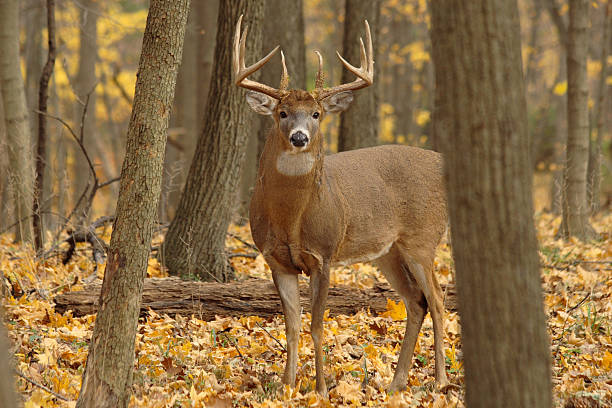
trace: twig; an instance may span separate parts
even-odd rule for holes
[[[250,258],[254,259],[258,257],[259,254],[243,253],[232,253],[227,255],[228,258],[242,257],[246,258]]]
[[[259,250],[255,245],[248,242],[243,239],[235,234],[231,233],[227,233],[228,236],[232,238],[237,240],[242,243],[246,246],[254,250],[259,252]]]
[[[554,360],[556,360],[561,345],[560,340],[562,340],[565,334],[565,329],[568,317],[571,312],[579,307],[591,296],[592,292],[593,291],[590,291],[575,305],[571,307],[566,311],[566,315],[560,336],[556,339],[553,341],[558,342],[554,355]]]
[[[257,326],[259,327],[267,333],[270,337],[276,341],[284,351],[286,354],[287,350],[286,347],[277,339],[269,333],[267,329],[266,329],[258,322],[256,322]]]
[[[237,351],[240,357],[244,359],[243,355],[242,354],[239,349],[238,345],[236,341],[230,337],[229,336],[226,332],[223,332],[223,333],[228,341],[233,344]]]
[[[120,176],[118,176],[103,183],[99,184],[98,188],[101,188],[106,187],[106,186],[111,184],[120,180]]]
[[[22,378],[33,385],[38,387],[51,394],[57,398],[64,401],[68,402],[75,401],[55,392],[46,386],[39,383],[31,379],[16,369],[14,369],[15,374]]]

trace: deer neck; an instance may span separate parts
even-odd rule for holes
[[[299,152],[289,152],[282,146],[281,139],[275,135],[268,135],[260,161],[258,173],[258,187],[261,191],[266,210],[273,219],[282,224],[285,231],[289,231],[289,239],[294,240],[301,224],[300,220],[305,210],[314,198],[320,193],[323,176],[323,145],[316,145],[307,151]]]

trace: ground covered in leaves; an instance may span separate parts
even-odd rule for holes
[[[312,343],[308,330],[311,315],[303,313],[299,352],[300,357],[296,388],[282,386],[280,379],[284,365],[284,323],[281,315],[269,321],[252,315],[236,318],[219,317],[213,321],[150,313],[140,320],[136,342],[132,407],[203,407],[351,406],[428,407],[463,407],[463,374],[460,331],[457,313],[447,313],[445,345],[448,377],[457,387],[446,394],[438,393],[434,382],[433,335],[431,320],[427,317],[418,341],[406,391],[389,395],[384,390],[391,380],[404,329],[405,310],[391,301],[381,316],[364,311],[352,316],[325,317],[326,375],[330,389],[329,400],[322,400],[314,391],[314,367]],[[592,221],[603,237],[601,241],[584,244],[576,241],[564,242],[553,238],[561,221],[547,213],[536,217],[539,239],[542,279],[551,345],[555,406],[562,406],[569,397],[593,399],[605,407],[612,399],[612,250],[609,233],[612,229],[612,215],[599,216]],[[53,296],[66,291],[80,290],[95,268],[87,245],[79,244],[76,256],[66,265],[62,265],[61,256],[53,256],[43,261],[36,260],[31,250],[12,244],[9,235],[0,236],[0,270],[5,277],[1,283],[8,294],[4,302],[18,373],[18,387],[26,407],[73,407],[78,394],[95,316],[76,318],[69,313],[61,315],[54,311]],[[333,271],[332,284],[370,287],[383,277],[370,265],[358,264]],[[239,279],[255,276],[271,280],[269,270],[260,256],[255,258],[231,257]],[[449,246],[445,244],[439,248],[436,264],[441,283],[453,283],[453,265]],[[232,226],[227,244],[230,251],[237,253],[253,252],[234,236],[250,240],[248,228]],[[147,275],[156,277],[165,276],[156,260],[151,258]],[[110,231],[98,230],[108,243]],[[97,273],[100,278],[104,267],[100,265]]]

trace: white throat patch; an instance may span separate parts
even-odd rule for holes
[[[301,176],[307,174],[312,170],[315,160],[314,156],[309,152],[300,152],[296,153],[284,151],[278,157],[276,163],[276,168],[278,172],[286,176]]]

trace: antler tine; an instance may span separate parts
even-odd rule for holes
[[[277,89],[261,83],[247,79],[247,77],[259,69],[269,61],[280,48],[280,46],[276,47],[263,58],[247,68],[245,64],[246,40],[248,30],[247,26],[241,36],[241,32],[242,14],[238,20],[234,37],[233,57],[232,62],[233,67],[235,84],[240,87],[260,92],[280,100],[284,91],[281,89]],[[283,70],[286,72],[286,68]]]
[[[315,85],[315,89],[318,90],[322,88],[323,88],[324,82],[324,76],[322,68],[323,64],[323,60],[322,56],[319,51],[314,51],[318,58],[318,71],[316,76]]]
[[[280,84],[279,89],[280,91],[284,91],[287,89],[289,81],[289,77],[285,61],[285,57],[283,52],[281,49],[281,59],[283,72],[282,72]]]
[[[357,79],[352,82],[329,88],[321,89],[317,94],[318,99],[322,99],[328,96],[341,92],[351,90],[357,90],[369,86],[373,83],[374,66],[372,39],[369,25],[366,19],[365,21],[367,49],[367,53],[362,39],[360,37],[360,67],[357,68],[352,65],[345,59],[341,55],[337,50],[336,52],[337,56],[345,68],[357,76]]]

